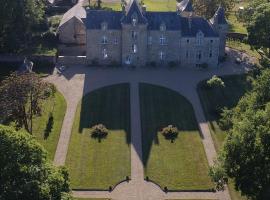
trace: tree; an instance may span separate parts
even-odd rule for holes
[[[0,152],[1,150],[0,159],[0,199],[11,200],[19,199],[22,200],[36,199],[49,200],[66,200],[71,199],[69,184],[69,176],[67,170],[62,167],[56,167],[52,165],[50,161],[48,161],[46,152],[40,144],[29,134],[23,131],[15,131],[13,128],[0,125]]]
[[[179,131],[177,127],[172,125],[168,125],[168,126],[163,128],[161,132],[165,138],[171,140],[172,142],[177,138]]]
[[[33,27],[41,23],[44,19],[44,0],[0,0],[1,5],[0,8],[0,52],[15,52],[19,50],[21,46],[26,44],[32,35]]]
[[[97,8],[100,9],[102,8],[102,1],[101,0],[97,0]]]
[[[270,96],[269,92],[270,84],[270,69],[265,69],[262,73],[253,83],[252,91],[241,98],[237,105],[230,114],[231,118],[231,126],[221,152],[219,154],[218,161],[210,170],[212,178],[217,184],[222,182],[227,177],[232,178],[234,181],[236,189],[241,191],[242,194],[254,200],[268,200],[270,197],[270,161],[269,157],[270,153]]]
[[[250,23],[247,28],[248,34],[248,39],[249,43],[257,49],[263,47],[261,48],[265,48],[268,53],[269,58],[270,56],[270,38],[269,34],[270,30],[270,3],[266,3],[259,6],[258,7],[256,12],[254,13]]]
[[[100,139],[99,140],[106,137],[107,136],[109,132],[107,128],[102,124],[98,124],[94,126],[91,129],[91,137],[96,138]]]
[[[0,109],[2,120],[9,121],[14,121],[17,127],[20,128],[24,127],[29,133],[32,133],[32,122],[33,116],[41,114],[41,102],[50,96],[55,90],[53,86],[41,80],[37,74],[33,73],[18,73],[13,73],[1,82],[0,91]]]
[[[213,76],[212,77],[212,78],[207,81],[207,85],[212,88],[213,87],[221,87],[221,88],[225,87],[225,85],[221,78],[215,75]]]
[[[235,0],[210,0],[212,1],[206,0],[193,0],[193,6],[196,14],[206,17],[207,19],[212,18],[219,6],[220,5],[222,5],[225,10],[226,11],[230,11],[234,6]]]

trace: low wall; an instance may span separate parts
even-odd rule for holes
[[[85,65],[86,63],[86,56],[58,56],[57,63],[57,64],[62,65]]]
[[[32,56],[27,55],[23,55],[7,54],[0,54],[0,62],[23,62],[23,61],[26,56],[29,60],[42,61],[47,61],[52,63],[56,63],[54,62],[56,61],[55,56],[46,56],[40,55],[42,56],[36,55],[30,55]]]

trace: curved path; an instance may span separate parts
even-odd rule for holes
[[[214,75],[219,75],[240,74],[246,71],[245,65],[234,65],[234,57],[238,52],[230,50],[227,51],[231,59],[224,63],[217,69],[202,70],[185,68],[178,68],[173,70],[169,70],[165,68],[153,69],[140,69],[130,70],[126,68],[114,69],[102,68],[92,68],[80,66],[74,66],[69,68],[61,75],[55,73],[47,78],[46,80],[55,84],[59,91],[65,96],[67,103],[67,111],[64,120],[54,160],[55,165],[64,165],[68,149],[72,126],[77,105],[83,95],[94,90],[104,86],[125,82],[131,83],[131,147],[131,181],[128,183],[123,183],[119,185],[111,192],[85,191],[73,191],[75,197],[96,197],[111,198],[117,200],[143,200],[184,199],[210,199],[231,200],[228,191],[214,193],[212,192],[172,192],[166,193],[162,192],[158,186],[143,180],[144,176],[143,165],[140,159],[142,155],[141,135],[140,112],[138,88],[139,82],[142,82],[159,85],[175,90],[188,99],[192,103],[202,136],[202,140],[209,165],[212,165],[216,155],[216,151],[213,143],[208,125],[204,115],[196,89],[197,85],[200,81],[208,78]],[[245,56],[243,53],[241,56]]]

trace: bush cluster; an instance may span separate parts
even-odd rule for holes
[[[161,132],[166,139],[174,140],[178,135],[179,131],[177,127],[172,125],[168,125],[168,126],[163,128]]]
[[[105,138],[108,134],[109,131],[108,130],[103,124],[98,124],[94,126],[91,129],[91,137],[100,139]]]

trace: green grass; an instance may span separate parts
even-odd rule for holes
[[[111,199],[103,198],[74,198],[74,200],[109,200]]]
[[[62,126],[62,123],[65,115],[66,109],[66,103],[64,98],[59,92],[55,92],[55,97],[51,97],[42,103],[42,115],[33,119],[33,134],[38,141],[43,145],[48,152],[49,153],[48,155],[51,160],[53,160],[58,141],[60,134]],[[49,124],[49,117],[50,113],[52,114],[53,118],[53,123]],[[46,137],[46,127],[48,136]]]
[[[170,189],[181,189],[185,190],[206,189],[211,189],[213,186],[208,175],[208,165],[204,150],[199,133],[196,119],[195,118],[192,106],[184,97],[173,91],[162,87],[145,84],[140,84],[141,119],[142,123],[142,130],[143,158],[145,169],[145,175],[157,183],[162,187],[166,186]],[[158,130],[170,124],[176,125],[180,131],[177,139],[172,143],[164,138],[158,131]]]
[[[147,11],[176,11],[176,3],[178,3],[174,0],[145,0],[143,1],[147,8]],[[103,2],[101,7],[114,10],[119,11],[121,10],[121,1],[119,0],[119,2]],[[92,7],[95,3],[95,1],[91,1],[91,2]],[[87,4],[88,3],[84,4],[87,5]]]
[[[240,22],[237,18],[235,14],[235,12],[230,12],[229,16],[228,17],[229,27],[229,31],[232,32],[236,32],[240,33],[247,34],[247,29],[245,25],[243,24],[245,23]]]
[[[130,101],[129,84],[120,84],[99,89],[92,92],[83,97],[82,101],[78,106],[73,126],[71,139],[68,152],[66,163],[69,169],[71,180],[71,184],[72,188],[99,189],[107,189],[130,175]],[[108,136],[100,142],[90,137],[90,127],[99,123],[104,124],[109,130]]]
[[[199,83],[198,87],[198,91],[206,118],[209,123],[209,126],[214,143],[217,150],[220,149],[226,137],[226,133],[220,129],[217,122],[220,117],[217,108],[221,108],[226,107],[231,108],[235,106],[239,100],[244,94],[246,92],[251,88],[251,83],[247,80],[248,76],[246,75],[234,75],[230,76],[221,77],[225,84],[225,88],[223,89],[211,88],[213,89],[208,89],[205,87],[206,81]],[[229,190],[232,200],[245,200],[246,198],[241,196],[239,191],[238,193],[234,188],[233,182],[231,179],[229,182]]]

